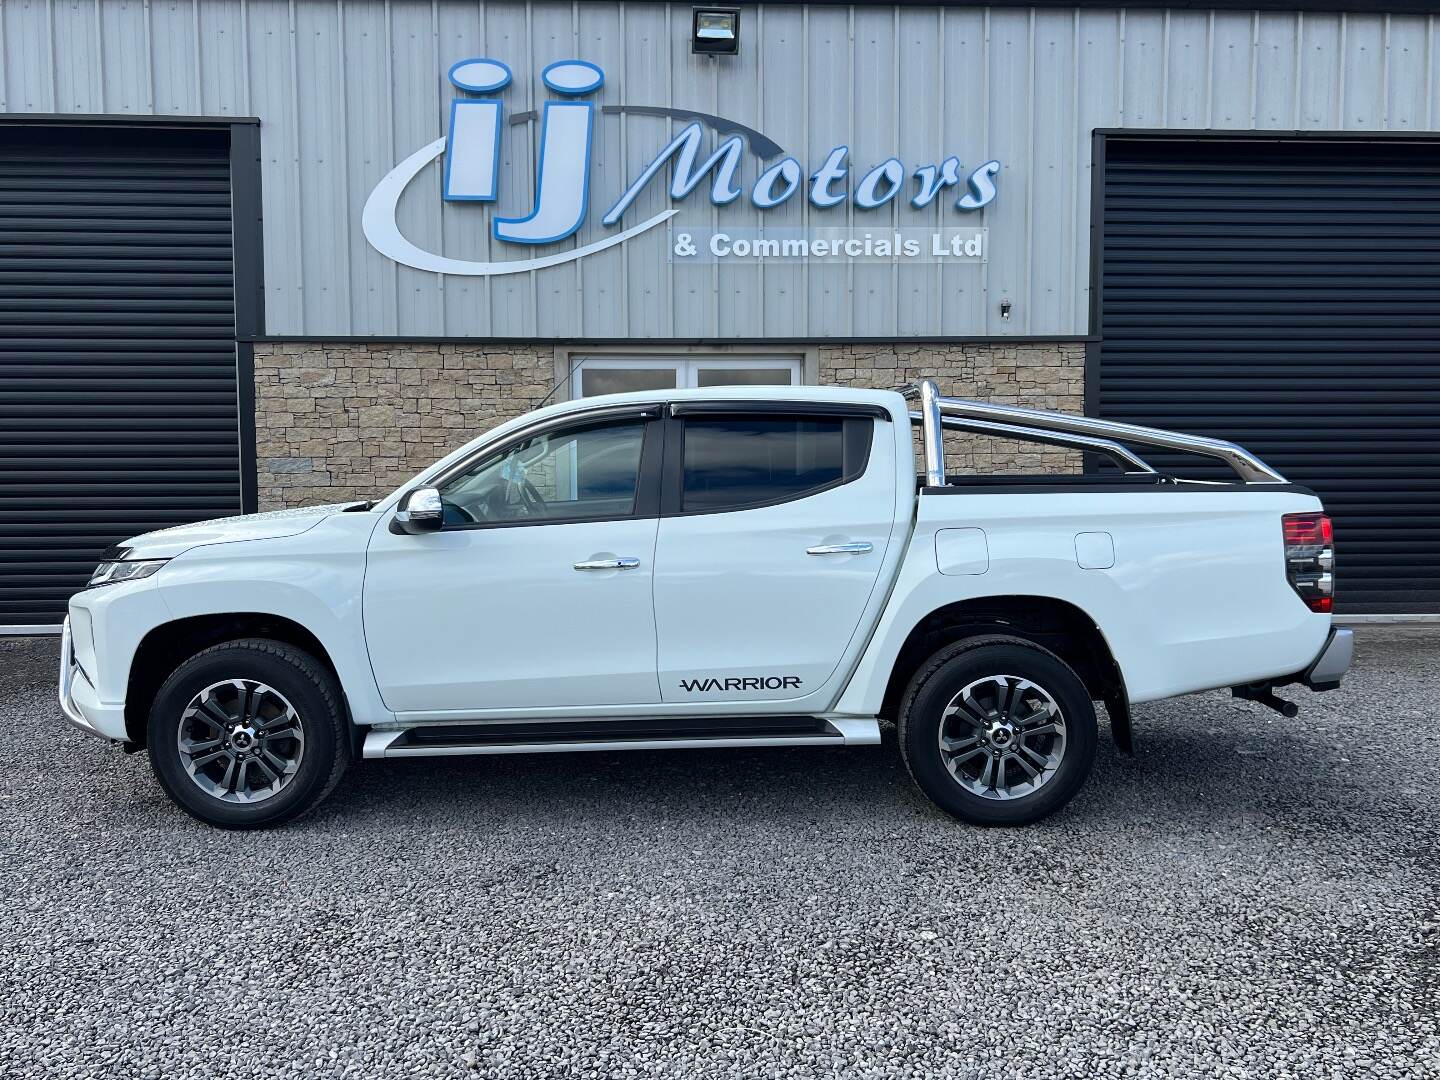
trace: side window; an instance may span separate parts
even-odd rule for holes
[[[869,419],[750,417],[685,420],[681,512],[733,510],[788,501],[855,478],[864,470],[873,425]]]
[[[639,419],[591,425],[567,431],[545,433],[509,446],[445,483],[440,489],[446,525],[506,524],[625,516],[634,512],[645,424]]]

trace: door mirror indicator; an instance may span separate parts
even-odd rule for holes
[[[414,535],[437,531],[443,526],[443,506],[439,490],[433,487],[421,487],[411,491],[403,497],[390,524],[390,529],[393,533]]]

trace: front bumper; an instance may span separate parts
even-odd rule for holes
[[[1297,681],[1316,691],[1325,691],[1338,688],[1344,675],[1349,671],[1353,656],[1353,631],[1348,628],[1332,628],[1322,651],[1310,667],[1300,674]]]
[[[94,687],[76,661],[70,620],[67,615],[62,626],[59,668],[58,697],[61,709],[66,719],[71,725],[87,734],[119,743],[126,741],[123,708],[109,707],[102,704]]]

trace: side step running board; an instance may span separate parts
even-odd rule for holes
[[[363,758],[382,758],[618,750],[688,749],[720,747],[856,745],[876,744],[881,741],[876,719],[831,719],[803,716],[743,716],[735,717],[588,719],[518,723],[467,723],[420,726],[396,730],[370,730],[364,739]]]

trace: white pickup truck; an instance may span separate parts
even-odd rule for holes
[[[249,515],[136,536],[109,554],[70,605],[62,639],[59,702],[72,724],[130,749],[147,748],[159,784],[188,813],[220,827],[277,825],[317,805],[355,758],[663,748],[877,744],[887,719],[918,786],[945,811],[974,824],[1024,824],[1062,807],[1085,781],[1097,744],[1096,700],[1106,705],[1115,742],[1129,750],[1130,705],[1219,687],[1294,715],[1273,688],[1295,682],[1319,691],[1336,687],[1350,664],[1351,631],[1331,627],[1333,551],[1330,525],[1318,500],[1231,443],[1050,412],[942,398],[928,381],[899,391],[758,387],[644,393],[568,401],[505,423],[448,456],[381,501]],[[1115,472],[1056,476],[947,476],[946,430],[1061,445],[1118,462]],[[1181,482],[1150,467],[1136,447],[1202,453],[1231,467],[1235,482]]]

